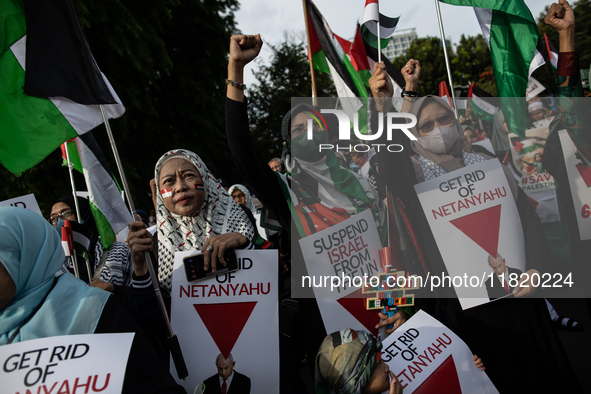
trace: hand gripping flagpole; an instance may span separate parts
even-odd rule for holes
[[[171,353],[179,379],[183,379],[187,377],[188,373],[178,340],[173,331],[159,287],[158,283],[158,279],[153,267],[150,256],[148,252],[144,252],[144,256],[154,290],[167,331]],[[100,105],[101,112],[118,169],[123,185],[124,191],[127,196],[133,219],[134,220],[138,217],[135,208],[117,148],[113,136],[107,116],[103,105]]]
[[[81,223],[83,222],[80,213],[79,206],[77,198],[76,188],[72,169],[74,165],[70,162],[68,146],[68,142],[65,142],[64,145],[67,165],[69,172],[74,200],[75,207],[77,219]],[[72,254],[71,259],[73,266],[75,275],[79,280],[80,278],[79,268],[77,262],[77,257],[75,251],[74,245],[71,246],[74,251]],[[88,271],[89,279],[91,278],[90,271]],[[89,269],[88,262],[87,263],[87,270]]]
[[[439,26],[442,44],[444,52],[445,59],[448,77],[450,85],[451,94],[454,106],[453,110],[457,119],[458,119],[457,106],[453,85],[451,70],[449,62],[445,38],[440,9],[439,0],[435,0]]]

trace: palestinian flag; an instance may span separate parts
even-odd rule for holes
[[[559,52],[558,51],[554,45],[550,40],[544,32],[544,39],[546,46],[548,57],[552,66],[553,72],[555,74],[557,69],[557,65]]]
[[[474,10],[480,24],[483,34],[489,45],[496,84],[501,99],[501,104],[509,130],[523,137],[525,133],[527,118],[522,114],[526,114],[525,100],[520,97],[525,97],[528,79],[532,72],[544,63],[544,59],[537,49],[539,38],[536,22],[527,6],[523,0],[506,1],[502,0],[439,0],[442,2],[454,5],[475,7]]]
[[[360,78],[340,43],[338,38],[333,34],[328,24],[316,7],[310,0],[306,0],[310,45],[309,52],[312,56],[315,68],[322,72],[330,73],[333,79],[339,97],[367,97],[368,93],[363,82]]]
[[[68,149],[69,157],[75,169],[84,174],[89,196],[90,206],[103,247],[108,248],[116,239],[116,234],[122,230],[132,221],[132,217],[123,200],[118,185],[103,154],[91,133],[86,133],[73,141],[62,145],[62,153],[65,157],[64,150]]]
[[[382,54],[381,58],[386,67],[387,72],[392,79],[394,83],[395,92],[397,90],[397,86],[400,90],[405,86],[405,82],[404,78],[399,69],[398,69]],[[373,47],[363,39],[364,50],[367,56],[369,65],[369,69],[373,71],[374,63],[378,61],[378,49]],[[354,46],[360,45],[355,40]]]
[[[94,253],[97,240],[97,235],[89,228],[79,223],[65,219],[65,223],[62,229],[62,246],[66,254],[67,260],[66,268],[71,271],[80,279],[88,283],[92,280],[92,270],[94,265],[95,257]],[[74,260],[78,263],[74,267]]]
[[[470,85],[468,93],[468,97],[470,98],[470,105],[474,115],[479,118],[483,120],[488,122],[492,121],[495,115],[499,109],[498,107],[483,99],[476,94],[477,89],[480,90],[474,85]]]
[[[65,225],[62,228],[61,234],[62,240],[62,247],[64,251],[65,256],[70,258],[73,254],[73,240],[71,232],[71,228],[67,228],[69,227]]]
[[[439,97],[447,100],[451,108],[455,107],[454,106],[453,103],[452,98],[449,92],[446,81],[441,81],[439,84],[438,88],[439,92]]]
[[[112,87],[96,65],[83,37],[72,5],[71,0],[57,0],[49,2],[36,2],[29,4],[29,0],[0,0],[0,131],[0,161],[8,170],[17,175],[37,164],[64,142],[83,134],[102,123],[103,118],[98,104],[103,104],[108,118],[118,118],[126,111]]]
[[[361,33],[365,41],[372,47],[383,49],[387,46],[390,38],[395,31],[399,18],[391,18],[379,13],[379,5],[378,0],[366,0],[366,1],[361,24]],[[378,20],[379,22],[379,32],[380,40],[378,45]]]
[[[393,104],[398,111],[400,111],[402,104],[401,94],[404,86],[405,88],[405,81],[399,69],[397,69],[382,53],[381,59],[384,64],[393,84],[394,91],[393,100]],[[356,34],[356,38],[354,42],[352,51],[355,51],[357,47],[360,53],[366,53],[369,69],[373,73],[374,64],[378,61],[378,49],[371,46],[366,41],[362,39],[359,42]],[[358,35],[361,29],[358,25]],[[361,49],[361,45],[363,45],[363,50]]]

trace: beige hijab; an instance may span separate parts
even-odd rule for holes
[[[434,162],[440,166],[448,172],[451,172],[464,166],[462,151],[465,142],[463,132],[458,120],[455,118],[457,132],[459,136],[457,140],[446,154],[437,154],[429,151],[420,145],[418,141],[411,141],[411,149],[417,154]],[[427,105],[433,102],[439,103],[440,105],[453,114],[453,110],[445,100],[441,98],[433,96],[426,96],[417,100],[412,106],[409,112],[417,117],[418,122],[423,108]],[[418,183],[424,181],[423,171],[417,157],[413,156],[411,159],[415,167]],[[419,139],[420,135],[418,125],[409,130]]]

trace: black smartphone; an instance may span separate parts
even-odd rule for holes
[[[187,281],[190,282],[197,281],[211,277],[232,272],[238,270],[238,264],[236,254],[234,248],[227,248],[223,257],[226,263],[225,268],[216,258],[216,271],[212,273],[212,263],[207,271],[204,270],[204,255],[202,254],[190,255],[183,258],[183,263]]]

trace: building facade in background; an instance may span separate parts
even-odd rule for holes
[[[383,54],[391,61],[396,57],[405,54],[407,49],[409,48],[413,40],[417,38],[416,29],[414,28],[405,29],[397,30],[391,38],[389,43],[387,47],[383,50]]]

